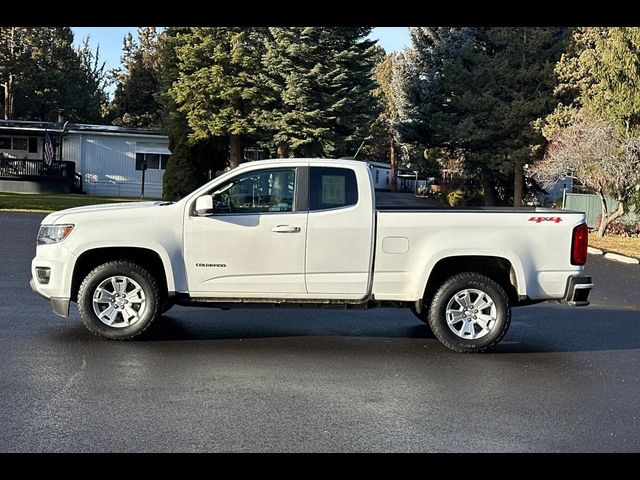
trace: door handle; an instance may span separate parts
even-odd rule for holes
[[[271,230],[272,232],[281,233],[293,233],[298,232],[300,231],[300,227],[287,225],[277,225],[279,226],[272,227]]]

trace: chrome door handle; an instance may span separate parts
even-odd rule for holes
[[[272,227],[271,230],[272,232],[281,233],[293,233],[298,232],[300,231],[300,227],[287,225],[277,225],[279,226]]]

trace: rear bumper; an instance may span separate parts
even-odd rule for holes
[[[567,284],[563,301],[572,306],[585,306],[589,305],[588,297],[590,292],[593,287],[592,279],[590,276],[574,275],[567,278]]]

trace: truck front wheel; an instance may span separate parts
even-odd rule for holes
[[[436,338],[447,347],[458,352],[477,353],[485,351],[500,341],[506,333],[510,323],[511,313],[508,296],[503,288],[493,280],[484,275],[474,272],[464,272],[451,277],[440,286],[433,298],[429,312],[429,324]]]
[[[81,318],[85,326],[94,334],[111,339],[127,339],[135,337],[144,331],[160,313],[159,308],[162,303],[159,288],[155,279],[147,270],[132,262],[124,260],[117,260],[105,263],[92,270],[84,279],[79,289],[78,296],[78,307]]]

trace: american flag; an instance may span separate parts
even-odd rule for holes
[[[50,137],[47,131],[45,131],[44,146],[44,156],[45,164],[49,166],[51,165],[54,159],[55,155],[54,148]]]

